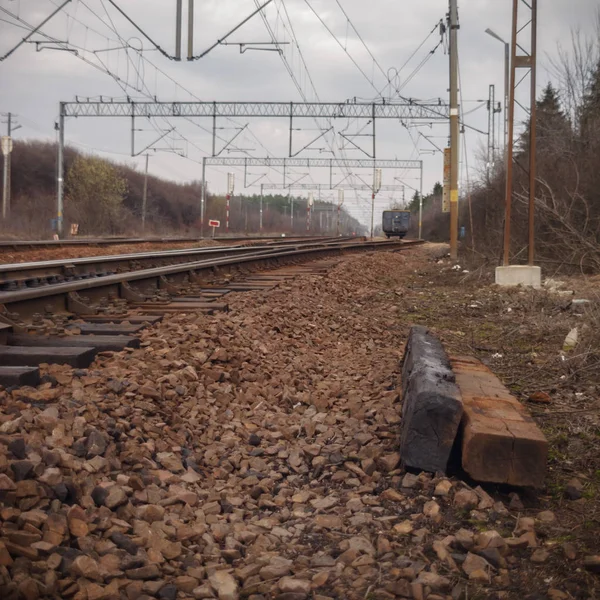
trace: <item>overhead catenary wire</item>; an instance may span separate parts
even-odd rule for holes
[[[113,19],[108,12],[104,4],[103,0],[101,2],[106,14],[109,23],[105,22],[103,18],[86,3],[82,0],[81,1],[85,8],[113,33],[115,33],[122,45],[128,60],[128,65],[130,64],[136,73],[138,84],[134,90],[142,93],[146,90],[144,95],[150,98],[154,97],[145,83],[145,78],[143,72],[141,72],[141,61],[147,63],[158,72],[173,83],[184,92],[188,94],[196,100],[201,101],[201,99],[188,89],[183,86],[168,74],[157,66],[152,61],[141,55],[142,49],[132,47],[119,33]],[[128,50],[133,50],[138,56],[139,62],[137,67],[131,60]],[[179,135],[188,143],[202,152],[207,153],[205,150],[201,149],[178,131]],[[186,118],[185,119],[209,134],[210,130]],[[258,139],[252,131],[249,132],[266,151],[266,147]],[[217,134],[216,138],[224,142],[229,141]],[[237,124],[234,120],[228,119],[233,123]],[[104,66],[104,61],[98,59]],[[130,87],[128,79],[126,83]],[[105,37],[107,40],[112,38]],[[81,21],[77,21],[84,25]],[[173,126],[167,121],[171,127]]]

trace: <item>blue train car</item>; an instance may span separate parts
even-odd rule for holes
[[[405,237],[409,230],[411,219],[411,213],[407,210],[387,210],[383,212],[382,226],[383,232],[387,238],[398,236],[401,239]]]

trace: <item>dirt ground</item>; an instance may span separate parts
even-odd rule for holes
[[[562,291],[500,290],[490,285],[492,273],[452,267],[441,246],[429,245],[401,253],[371,253],[346,256],[324,275],[301,275],[270,290],[227,295],[230,312],[214,315],[178,314],[143,332],[141,349],[102,355],[88,370],[48,367],[46,382],[37,389],[0,391],[0,584],[6,599],[69,598],[92,600],[130,598],[250,600],[501,599],[590,599],[600,597],[599,565],[589,558],[600,554],[600,441],[598,279],[567,279]],[[451,352],[474,355],[483,360],[528,407],[549,439],[551,448],[547,485],[539,491],[479,486],[458,476],[407,473],[398,465],[400,359],[408,331],[412,323],[424,324],[440,335]],[[577,325],[579,337],[576,347],[563,349],[565,336]]]

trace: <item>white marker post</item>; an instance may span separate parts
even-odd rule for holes
[[[215,232],[216,228],[220,227],[220,221],[218,220],[209,220],[208,224],[210,228],[211,226],[212,228],[212,237],[214,240],[215,234]]]

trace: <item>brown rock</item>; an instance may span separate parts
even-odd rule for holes
[[[160,464],[166,469],[174,473],[181,473],[185,471],[185,469],[180,459],[172,452],[161,452],[157,454],[157,459]]]
[[[414,527],[412,521],[404,520],[403,522],[396,524],[393,528],[395,532],[401,535],[408,535],[413,531]]]
[[[528,401],[535,403],[546,404],[551,404],[552,402],[550,395],[545,392],[534,392],[528,396]]]
[[[138,392],[144,396],[157,400],[160,400],[162,396],[160,390],[153,386],[149,385],[144,385],[139,388]]]
[[[160,571],[158,565],[154,564],[150,564],[145,566],[133,569],[127,570],[126,573],[127,577],[134,580],[142,580],[155,579],[160,576]]]
[[[573,543],[568,542],[566,542],[562,544],[563,551],[565,555],[565,557],[569,560],[575,560],[577,557],[577,550]]]
[[[137,513],[139,518],[145,521],[150,523],[162,520],[164,516],[165,512],[165,508],[159,505],[153,504],[149,505],[144,505],[138,508]]]
[[[70,568],[71,571],[75,576],[97,581],[102,581],[103,579],[100,573],[100,569],[98,563],[90,557],[83,555],[85,556],[78,556],[73,562]]]
[[[32,577],[28,577],[19,583],[18,588],[19,592],[21,596],[24,600],[37,600],[40,596],[40,592],[39,587],[36,581]]]
[[[113,510],[127,503],[128,499],[126,492],[119,486],[113,486],[108,490],[108,494],[104,501],[104,506],[112,510]]]
[[[13,564],[13,560],[4,543],[4,542],[0,541],[0,566],[9,566]]]
[[[381,493],[379,497],[383,500],[386,500],[394,502],[402,502],[406,500],[406,496],[400,493],[396,490],[392,488],[388,488]]]
[[[237,583],[231,574],[226,571],[215,571],[209,578],[209,582],[217,594],[219,600],[238,600],[239,596]]]
[[[16,485],[13,480],[9,478],[6,474],[2,473],[0,475],[0,492],[16,490]]]
[[[307,597],[311,590],[311,585],[310,581],[291,577],[284,577],[279,580],[278,584],[279,590],[283,593],[292,593],[298,595],[298,600]]]
[[[386,586],[387,591],[391,592],[394,596],[404,598],[413,598],[413,593],[410,582],[404,579],[400,579],[391,583]]]
[[[6,549],[12,557],[21,556],[29,559],[30,560],[36,560],[38,557],[38,551],[31,547],[21,546],[5,540],[4,544]]]
[[[377,463],[381,469],[385,472],[390,472],[396,469],[400,463],[401,458],[399,453],[395,452],[390,454],[381,456],[377,459]]]
[[[333,515],[317,515],[314,520],[315,525],[319,527],[326,529],[341,529],[343,525],[342,519],[340,517]]]
[[[473,553],[469,552],[462,566],[465,573],[470,576],[472,572],[479,570],[486,572],[491,568],[491,565],[483,558]]]
[[[479,503],[479,499],[477,495],[473,490],[464,489],[457,492],[454,497],[454,505],[457,509],[464,510],[470,510],[476,508]]]
[[[482,569],[476,569],[469,574],[469,580],[485,584],[490,582],[490,576],[488,572]]]
[[[577,500],[583,497],[584,484],[577,478],[572,478],[567,484],[565,493],[567,497],[571,500]]]
[[[549,552],[542,548],[537,548],[533,553],[531,557],[531,561],[538,564],[546,562],[550,556]]]
[[[89,529],[85,512],[79,505],[73,505],[67,514],[67,522],[70,533],[75,537],[84,537],[88,535]]]
[[[457,544],[463,549],[469,551],[474,545],[474,534],[470,531],[462,528],[456,532],[455,537]]]
[[[422,571],[419,575],[417,582],[424,586],[428,586],[434,590],[444,591],[449,589],[451,584],[450,580],[447,578],[432,572]]]
[[[267,580],[273,579],[285,576],[289,574],[293,563],[292,561],[279,556],[274,556],[269,563],[260,569],[259,573],[262,579]]]
[[[439,517],[440,507],[438,503],[433,500],[426,502],[423,509],[423,513],[427,518],[435,519]]]
[[[326,584],[329,578],[329,571],[324,570],[315,574],[312,578],[312,582],[311,584],[314,589],[321,587]]]
[[[444,480],[439,481],[436,486],[434,491],[434,495],[437,496],[444,497],[448,496],[452,487],[452,482],[446,479],[442,479]]]
[[[542,511],[537,515],[537,519],[542,522],[547,524],[552,523],[556,521],[556,517],[554,513],[551,511]]]
[[[185,575],[182,575],[175,578],[173,582],[179,591],[187,593],[191,593],[199,584],[199,580],[194,577],[189,576]]]
[[[87,600],[108,600],[114,597],[109,589],[94,583],[86,583],[85,590],[87,594]]]

